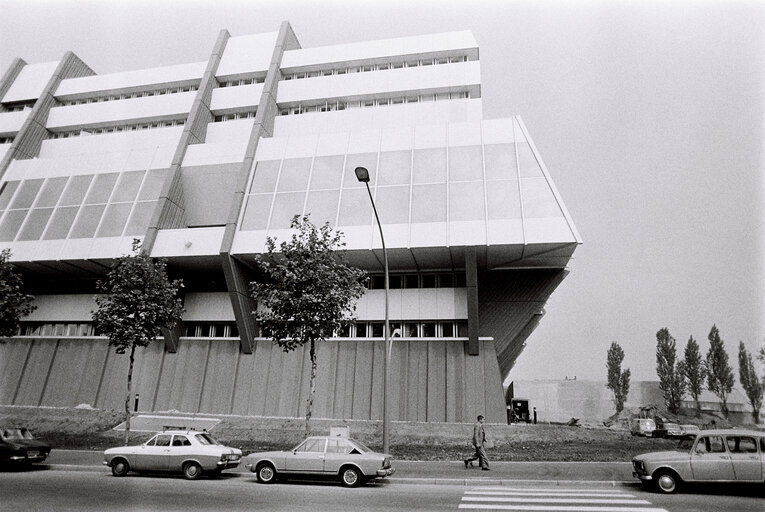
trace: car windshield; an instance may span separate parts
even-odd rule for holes
[[[695,436],[686,436],[681,438],[677,446],[677,450],[684,451],[686,452],[691,450],[694,444]]]
[[[194,436],[197,439],[200,444],[205,445],[215,445],[219,444],[213,437],[206,433],[201,433]]]
[[[6,439],[33,439],[31,432],[27,429],[12,428],[10,429],[4,429],[2,432],[2,437]]]

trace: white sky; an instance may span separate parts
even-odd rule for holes
[[[765,1],[711,1],[556,2],[550,1],[347,1],[302,2],[284,0],[214,1],[0,0],[0,73],[5,71],[15,56],[32,63],[57,61],[70,49],[100,74],[207,60],[221,28],[235,36],[275,31],[288,19],[304,47],[467,29],[473,32],[480,46],[484,118],[521,115],[584,240],[570,264],[570,274],[547,303],[547,313],[510,374],[510,380],[576,378],[605,381],[607,347],[615,340],[623,347],[633,380],[655,380],[655,332],[666,326],[677,340],[679,356],[691,334],[706,352],[711,325],[719,328],[738,382],[737,350],[740,340],[754,353],[765,341],[764,198]]]

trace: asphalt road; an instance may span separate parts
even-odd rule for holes
[[[106,469],[62,470],[41,466],[24,470],[7,470],[0,472],[0,511],[190,511],[251,511],[256,510],[308,512],[395,511],[511,510],[573,512],[705,512],[729,510],[739,512],[763,512],[761,487],[705,486],[691,489],[686,493],[668,496],[647,492],[633,485],[617,485],[607,482],[530,482],[500,485],[473,484],[451,485],[379,483],[349,490],[331,482],[318,483],[291,482],[268,485],[258,484],[253,476],[239,474],[188,481],[177,475],[131,475],[121,478],[112,477]]]

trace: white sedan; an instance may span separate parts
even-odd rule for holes
[[[156,434],[143,445],[109,448],[104,453],[104,464],[110,467],[114,476],[124,476],[131,470],[141,472],[182,472],[186,479],[194,480],[206,472],[216,475],[226,469],[238,467],[243,453],[239,449],[225,446],[220,444],[206,432],[187,430],[168,430]]]
[[[391,455],[375,452],[359,442],[349,438],[325,436],[314,436],[306,439],[291,450],[253,453],[246,456],[246,467],[256,474],[259,482],[270,483],[281,477],[306,477],[311,478],[322,477],[337,478],[344,486],[354,487],[372,479],[388,477],[394,473],[394,469],[391,465]]]

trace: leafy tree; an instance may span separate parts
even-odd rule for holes
[[[679,370],[685,380],[686,388],[693,398],[695,402],[697,412],[697,416],[701,416],[701,409],[699,397],[703,391],[706,374],[704,363],[698,344],[691,335],[684,350],[684,358],[679,365]]]
[[[125,431],[125,444],[128,444],[130,425],[130,400],[132,396],[132,375],[136,347],[145,347],[159,336],[163,328],[169,330],[181,320],[183,310],[181,299],[177,297],[178,290],[182,287],[182,282],[178,280],[170,281],[166,273],[166,263],[164,259],[154,260],[146,253],[141,251],[140,240],[133,239],[133,255],[122,256],[115,261],[105,281],[98,281],[97,290],[105,295],[95,297],[99,309],[91,314],[96,332],[109,338],[109,345],[116,347],[116,354],[129,353],[129,364],[127,378],[127,393],[125,401],[126,426]]]
[[[752,407],[753,418],[755,423],[759,423],[759,414],[761,405],[763,398],[763,387],[755,369],[752,356],[748,352],[742,340],[739,346],[738,358],[739,364],[739,373],[741,384],[745,391]]]
[[[617,342],[612,342],[607,353],[607,388],[611,390],[613,394],[613,398],[617,413],[622,411],[629,391],[630,375],[630,368],[622,371],[621,367],[624,357],[624,352]]]
[[[706,368],[708,389],[717,395],[721,402],[721,407],[724,417],[728,418],[729,412],[727,404],[727,398],[732,389],[734,382],[734,377],[733,372],[728,362],[728,355],[724,346],[724,342],[720,337],[718,330],[714,324],[708,336],[710,343],[710,347],[706,356]]]
[[[19,320],[36,309],[32,302],[35,298],[22,292],[23,279],[10,262],[10,249],[5,249],[0,252],[0,343],[4,342],[4,338],[12,337],[18,332]]]
[[[319,228],[312,224],[307,216],[294,216],[290,228],[297,230],[289,242],[282,242],[277,250],[276,241],[269,237],[267,241],[267,254],[256,257],[255,264],[261,275],[259,279],[251,283],[251,294],[260,305],[256,317],[263,330],[286,353],[306,344],[310,345],[311,372],[310,377],[310,390],[306,408],[306,433],[309,429],[315,390],[316,369],[316,342],[325,340],[350,323],[356,302],[363,294],[365,289],[362,282],[366,274],[361,270],[351,266],[345,261],[343,236],[341,232],[332,230],[328,222]]]
[[[662,391],[666,406],[671,413],[677,414],[685,388],[685,383],[681,373],[680,365],[676,363],[677,356],[676,351],[676,342],[667,328],[663,328],[656,333],[657,342],[656,355],[657,364],[656,369],[659,380],[659,386]]]

